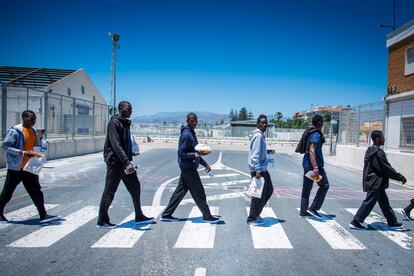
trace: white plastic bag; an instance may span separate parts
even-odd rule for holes
[[[44,155],[41,157],[31,157],[23,169],[24,170],[31,173],[38,175],[43,166],[46,162],[46,156]]]
[[[140,149],[138,144],[135,140],[133,134],[131,134],[131,135],[132,151],[133,155],[139,155],[140,153]]]
[[[259,180],[255,177],[253,177],[251,181],[250,187],[249,187],[248,191],[248,195],[253,197],[260,198],[261,198],[263,190],[264,184],[264,179],[262,176]]]

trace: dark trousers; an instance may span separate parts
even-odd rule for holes
[[[354,217],[354,221],[355,220],[362,223],[371,212],[377,202],[378,202],[382,211],[384,215],[387,220],[388,224],[392,224],[397,222],[397,219],[393,210],[390,205],[388,197],[384,189],[377,191],[367,192],[366,198],[362,203],[360,207]]]
[[[114,198],[116,192],[118,188],[120,181],[122,180],[131,196],[133,202],[135,213],[135,218],[137,219],[143,215],[141,208],[140,197],[140,183],[136,172],[129,174],[124,174],[125,167],[117,165],[108,165],[107,169],[105,185],[100,204],[99,211],[98,223],[104,223],[109,222],[108,210]]]
[[[324,168],[319,168],[319,173],[322,177],[321,181],[317,184],[319,187],[315,197],[309,209],[316,210],[320,209],[324,201],[329,188],[329,182]],[[310,170],[304,170],[303,183],[301,198],[301,203],[300,214],[304,214],[307,212],[309,204],[309,199],[311,191],[312,190],[314,181],[306,177],[305,174]]]
[[[265,172],[261,172],[261,175],[264,179],[264,185],[262,194],[261,198],[252,197],[251,202],[250,210],[248,218],[248,220],[253,220],[257,218],[261,213],[264,207],[272,195],[274,190],[273,188],[272,181],[268,172],[264,171]],[[251,177],[255,177],[256,173],[255,172],[251,172]]]
[[[408,214],[410,213],[413,208],[414,210],[414,197],[412,200],[411,198],[409,205],[403,209],[405,209],[405,210]]]
[[[167,206],[162,215],[163,216],[168,216],[172,215],[188,191],[189,191],[195,203],[201,211],[203,218],[207,218],[211,216],[209,207],[207,203],[205,191],[203,186],[199,175],[197,169],[182,169],[178,185],[173,193]]]
[[[47,213],[44,206],[44,196],[41,190],[41,188],[38,175],[33,174],[23,170],[17,171],[12,170],[8,169],[3,189],[0,195],[0,214],[3,214],[6,204],[10,201],[15,190],[18,184],[22,181],[26,190],[31,198],[39,213],[41,219],[45,217]]]

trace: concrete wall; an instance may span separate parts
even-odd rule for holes
[[[348,166],[362,171],[365,152],[367,148],[359,147],[342,145],[338,145],[336,151],[336,155],[333,160],[346,164]],[[413,168],[414,158],[414,153],[408,153],[391,150],[386,150],[387,157],[392,166],[399,172],[409,179],[414,179],[414,172]]]
[[[59,158],[75,156],[92,153],[99,152],[103,150],[105,138],[104,136],[94,138],[90,137],[70,139],[66,140],[53,140],[49,141],[48,148],[47,156],[48,160],[56,159]],[[5,154],[3,150],[0,156],[0,168],[5,168]]]

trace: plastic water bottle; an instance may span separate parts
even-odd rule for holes
[[[41,147],[40,151],[42,152],[46,152],[48,147],[46,139],[42,139],[41,142]]]
[[[269,154],[268,157],[268,166],[269,168],[273,168],[275,166],[274,161],[274,156],[273,154]]]
[[[211,169],[209,173],[208,171],[208,175],[211,177],[213,177],[215,174]]]

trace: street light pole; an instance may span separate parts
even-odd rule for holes
[[[116,100],[116,50],[120,48],[119,39],[120,39],[120,35],[116,33],[112,34],[113,33],[109,33],[107,34],[111,37],[112,43],[112,56],[111,69],[110,100],[109,106],[110,110],[109,111],[110,115],[113,115],[117,113]]]

